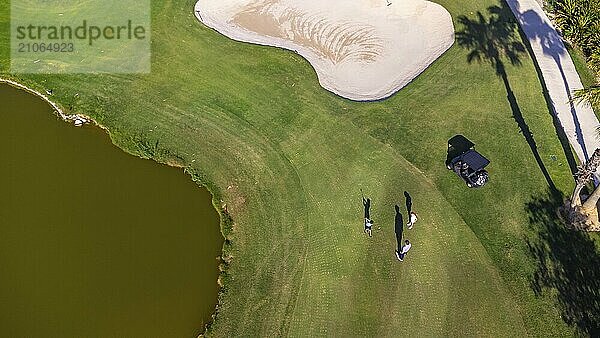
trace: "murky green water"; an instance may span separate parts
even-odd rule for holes
[[[76,128],[59,120],[47,104],[36,97],[5,85],[0,85],[0,337],[194,337],[201,332],[205,321],[210,319],[217,297],[217,259],[222,244],[217,215],[208,192],[197,187],[182,171],[128,155],[111,144],[105,132],[93,127]]]

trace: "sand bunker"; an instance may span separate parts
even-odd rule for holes
[[[280,47],[295,51],[308,60],[316,70],[321,86],[343,97],[355,100],[375,100],[388,97],[406,85],[422,72],[454,43],[454,28],[450,14],[440,5],[422,0],[392,0],[388,7],[386,0],[199,0],[195,7],[195,13],[199,20],[208,26],[235,40]]]

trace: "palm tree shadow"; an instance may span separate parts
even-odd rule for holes
[[[547,293],[555,296],[561,312],[561,316],[564,321],[584,336],[599,337],[600,331],[600,250],[592,238],[586,233],[567,229],[557,212],[564,200],[562,195],[551,192],[544,196],[532,198],[526,205],[526,210],[529,216],[530,226],[534,234],[525,238],[530,254],[537,266],[531,278],[531,286],[537,296]]]
[[[552,57],[558,69],[561,76],[568,100],[571,114],[575,128],[575,134],[578,142],[582,149],[585,161],[589,160],[589,155],[584,140],[583,133],[574,102],[571,88],[563,67],[561,59],[566,54],[563,45],[562,39],[556,30],[547,22],[543,19],[534,10],[528,10],[523,13],[517,10],[519,20],[522,21],[523,29],[533,35],[540,43],[544,54]],[[553,113],[556,114],[554,108],[552,108]]]
[[[534,157],[551,190],[557,190],[551,177],[540,155],[533,135],[523,116],[516,97],[512,89],[506,70],[505,61],[516,66],[521,66],[521,56],[526,53],[526,48],[521,42],[518,32],[518,25],[509,7],[502,1],[500,5],[488,7],[486,15],[477,11],[475,20],[465,16],[459,16],[458,21],[464,28],[456,34],[458,44],[469,51],[467,62],[489,63],[495,71],[496,75],[502,79],[507,95],[507,99],[510,105],[513,117],[531,150]]]
[[[558,117],[558,113],[555,109],[553,101],[551,97],[538,62],[534,56],[533,58],[534,66],[542,87],[542,92],[544,96],[549,114],[551,116],[554,128],[564,153],[570,170],[573,175],[578,171],[578,164],[570,144],[568,138]],[[526,44],[525,46],[529,54],[533,56],[534,52],[529,44]],[[527,41],[527,37],[523,31],[519,31],[523,41]],[[576,123],[576,132],[580,133],[581,128],[577,120]],[[572,115],[574,110],[574,103],[570,102]],[[564,75],[564,71],[560,73]]]

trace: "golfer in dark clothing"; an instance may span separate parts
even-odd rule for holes
[[[406,191],[404,191],[404,194],[406,202],[406,207],[408,215],[408,219],[410,220],[410,214],[412,210],[412,198],[410,194]]]
[[[364,214],[364,218],[366,219],[370,219],[370,212],[371,200],[368,198],[365,199],[363,196]]]

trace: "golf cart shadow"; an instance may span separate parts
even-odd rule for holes
[[[474,149],[475,144],[462,135],[457,135],[448,140],[448,148],[446,162],[445,162],[447,169],[455,172],[466,184],[470,188],[475,188],[484,186],[489,180],[489,175],[485,168],[491,162],[476,151]]]

